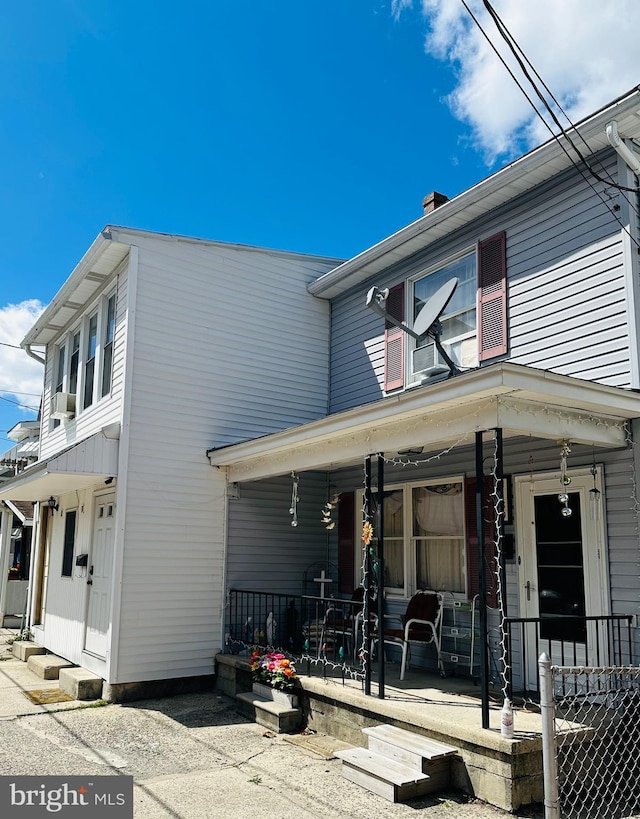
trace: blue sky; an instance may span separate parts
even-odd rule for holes
[[[529,112],[505,123],[501,106],[487,106],[477,88],[491,88],[494,102],[502,98],[498,81],[478,48],[473,29],[451,0],[387,0],[326,0],[322,2],[185,0],[180,5],[160,0],[25,0],[0,6],[0,156],[2,160],[0,207],[0,342],[18,344],[39,308],[51,299],[105,223],[343,257],[351,256],[420,216],[422,197],[434,189],[453,196],[488,174],[518,148],[532,142]],[[37,406],[41,370],[22,353],[0,348],[0,450],[6,430],[21,419],[34,417],[8,401]],[[568,92],[590,111],[633,85],[618,74],[615,95],[607,86],[592,95],[567,83]],[[495,2],[525,32],[533,28],[514,0]],[[539,0],[538,20],[549,30],[544,7],[552,0]],[[567,0],[568,14],[577,1],[584,12],[593,0]]]

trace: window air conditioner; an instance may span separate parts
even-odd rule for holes
[[[449,368],[440,363],[437,359],[434,343],[430,343],[420,347],[416,348],[412,350],[412,374],[414,378],[420,378],[421,383],[438,379],[444,375],[449,373]]]
[[[74,417],[76,406],[76,395],[62,392],[58,392],[53,395],[51,409],[51,417],[55,419],[66,420]]]

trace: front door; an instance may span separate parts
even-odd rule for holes
[[[590,491],[594,486],[592,474],[572,474],[571,483],[562,488],[559,477],[520,478],[517,485],[519,590],[521,617],[539,619],[539,632],[535,624],[525,624],[524,689],[537,690],[537,665],[539,654],[546,650],[555,664],[582,665],[595,656],[597,634],[603,635],[603,630],[596,631],[595,624],[584,622],[584,617],[608,614],[608,587],[605,564],[603,497],[596,498],[597,506],[592,506]],[[600,645],[600,661],[606,661],[606,645]],[[566,502],[559,499],[564,493],[568,496]],[[602,484],[598,473],[598,486]]]
[[[86,651],[102,658],[106,657],[107,640],[110,618],[113,560],[115,533],[115,494],[98,496],[96,500],[92,547],[87,580],[89,586],[88,607],[85,646]]]

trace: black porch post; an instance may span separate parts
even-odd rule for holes
[[[385,656],[383,639],[384,595],[384,582],[385,578],[384,565],[384,461],[382,453],[378,453],[377,458],[377,532],[378,552],[377,556],[378,568],[376,579],[377,583],[378,645],[378,697],[384,700],[385,692]]]
[[[495,428],[496,444],[496,461],[495,465],[496,483],[497,509],[501,512],[496,517],[495,525],[498,557],[498,567],[500,578],[500,599],[499,603],[503,616],[507,616],[506,585],[506,573],[503,548],[505,510],[505,504],[503,484],[504,476],[503,447],[503,433],[502,428]]]
[[[483,463],[483,432],[479,431],[475,433],[476,465],[476,523],[478,558],[479,584],[479,617],[480,637],[479,641],[481,653],[480,660],[480,674],[482,721],[482,728],[489,729],[489,691],[488,668],[488,635],[486,602],[486,576],[484,552],[484,532],[482,507],[484,482]]]
[[[371,695],[371,668],[370,645],[370,627],[369,596],[370,580],[369,569],[370,563],[369,544],[363,543],[364,554],[363,567],[363,640],[362,649],[364,660],[364,669],[365,673],[364,684],[365,695]],[[371,461],[371,456],[365,457],[365,488],[364,493],[365,521],[371,523],[372,488]]]

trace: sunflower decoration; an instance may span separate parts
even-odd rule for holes
[[[369,521],[365,521],[363,525],[362,535],[362,539],[363,543],[367,546],[369,545],[372,539],[373,535],[373,526]]]

